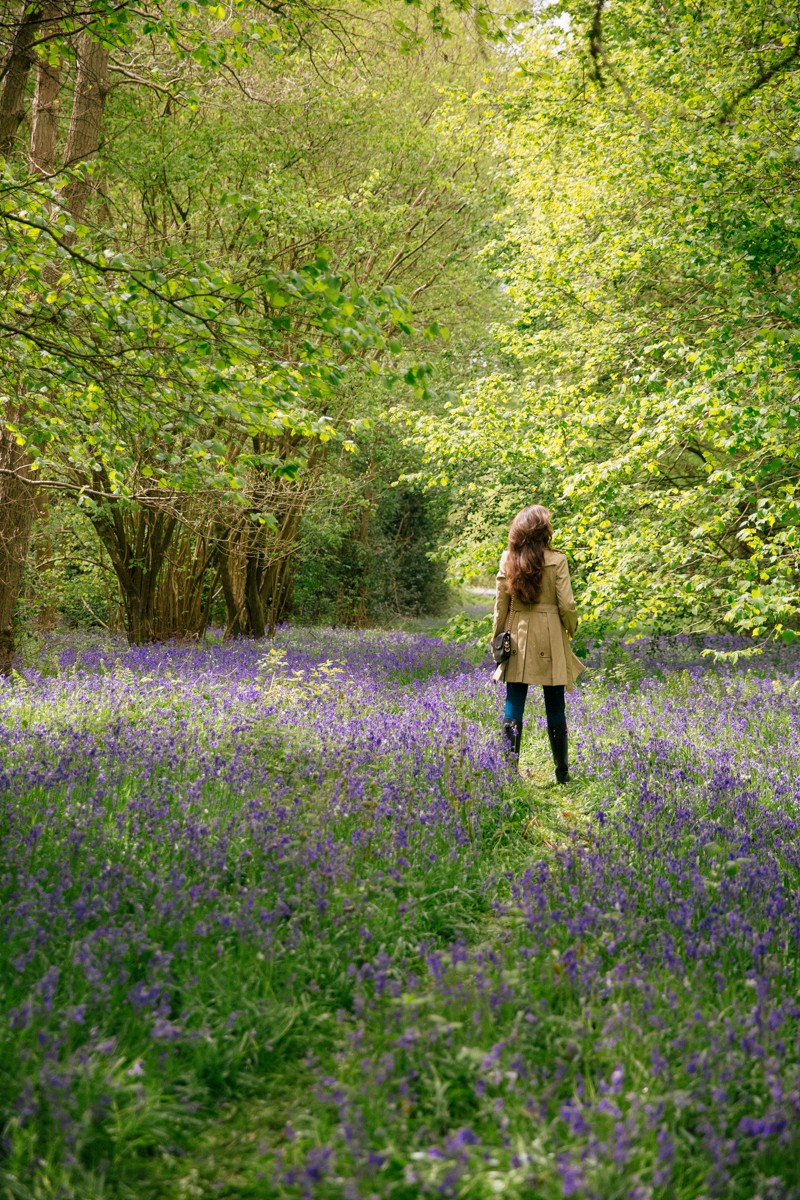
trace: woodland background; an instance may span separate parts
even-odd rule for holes
[[[800,651],[797,646],[800,431],[800,8],[795,0],[569,0],[531,5],[387,0],[0,1],[0,692],[0,1200],[416,1200],[426,1196],[490,1200],[800,1200]],[[520,758],[508,756],[480,618],[456,612],[442,637],[424,636],[453,609],[452,583],[491,580],[511,517],[533,499],[549,505],[574,578],[587,671],[569,701],[570,783],[556,785],[540,697],[530,695]]]
[[[532,499],[553,507],[591,631],[725,631],[792,638],[798,625],[798,257],[800,250],[800,14],[795,4],[752,0],[512,5],[369,3],[51,2],[0,5],[0,289],[0,669],[9,671],[21,633],[63,624],[123,627],[131,643],[202,634],[212,624],[232,635],[263,636],[284,619],[364,625],[447,608],[447,583],[491,574],[511,516]]]

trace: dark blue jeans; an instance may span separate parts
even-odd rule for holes
[[[544,685],[543,690],[548,728],[557,730],[566,729],[565,698],[565,687],[561,685]],[[504,720],[522,722],[529,685],[524,683],[508,682],[506,686],[506,696]]]

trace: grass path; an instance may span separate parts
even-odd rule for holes
[[[201,1131],[191,1157],[173,1165],[178,1196],[218,1196],[225,1200],[259,1200],[264,1194],[264,1162],[271,1152],[286,1145],[286,1127],[313,1122],[313,1106],[308,1104],[318,1073],[333,1072],[344,1041],[331,1040],[324,1061],[317,1063],[315,1071],[305,1070],[293,1062],[291,1069],[274,1080],[269,1099],[229,1105],[212,1125]],[[605,791],[583,773],[574,774],[568,786],[557,785],[546,733],[532,721],[527,731],[518,776],[503,788],[511,813],[485,865],[486,880],[510,872],[520,874],[533,862],[565,848],[577,838],[579,843],[589,845],[593,816]],[[489,950],[502,939],[508,921],[488,911],[477,925],[473,918],[481,887],[477,887],[474,895],[464,906],[464,930],[474,951]]]
[[[214,1194],[228,1200],[260,1200],[264,1186],[264,1159],[284,1144],[286,1127],[313,1120],[309,1100],[319,1070],[335,1071],[335,1062],[344,1042],[332,1040],[327,1047],[326,1062],[316,1065],[316,1073],[293,1064],[290,1070],[274,1079],[270,1099],[228,1105],[213,1124],[199,1133],[195,1149],[188,1159],[172,1164],[178,1195],[204,1197]],[[592,820],[599,804],[603,802],[607,792],[583,772],[574,773],[568,786],[557,785],[546,732],[537,717],[541,699],[536,689],[531,696],[518,776],[497,784],[511,811],[485,865],[485,879],[510,873],[521,874],[530,863],[558,852],[576,840],[587,846],[592,836]],[[464,929],[474,950],[491,948],[503,935],[506,922],[488,911],[477,925],[473,919],[481,888],[477,886],[475,894],[464,906]],[[461,596],[464,609],[473,618],[491,612],[491,589],[465,589]],[[449,618],[435,617],[404,622],[402,629],[436,637]]]

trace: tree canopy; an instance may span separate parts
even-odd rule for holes
[[[602,624],[791,633],[798,626],[798,72],[800,37],[793,8],[734,0],[716,6],[570,2],[533,9],[399,3],[118,5],[51,1],[2,6],[0,232],[2,427],[0,442],[0,659],[11,663],[15,604],[31,554],[47,558],[47,500],[87,518],[119,586],[131,639],[201,632],[224,596],[228,632],[259,635],[290,610],[297,564],[315,546],[368,545],[362,512],[389,513],[392,484],[427,497],[418,517],[429,555],[441,540],[455,576],[491,570],[513,512],[535,498],[554,508],[560,541],[580,569],[584,607]],[[310,527],[336,495],[348,500],[322,543]]]
[[[400,382],[422,400],[429,391],[425,347],[448,333],[440,311],[446,287],[460,273],[486,210],[484,132],[478,119],[453,126],[451,101],[477,78],[492,23],[481,9],[420,12],[408,5],[259,7],[176,4],[151,13],[126,6],[24,5],[10,24],[0,115],[7,153],[0,190],[1,264],[6,297],[0,358],[4,387],[2,472],[8,500],[1,544],[6,658],[14,651],[10,623],[37,499],[48,491],[71,495],[93,523],[122,587],[128,633],[134,640],[199,631],[209,607],[164,622],[158,618],[159,592],[224,590],[230,631],[258,633],[275,622],[286,599],[282,578],[311,489],[332,465],[331,446],[355,452],[357,435],[383,407],[384,383]],[[180,559],[191,576],[166,584],[174,559]],[[69,126],[57,119],[60,106],[71,107]]]
[[[508,203],[497,215],[497,233],[482,251],[512,309],[495,334],[505,362],[478,380],[448,410],[447,421],[428,421],[419,435],[439,474],[453,481],[465,513],[472,513],[472,562],[483,561],[513,511],[535,494],[556,508],[561,539],[583,569],[587,604],[596,617],[700,628],[721,624],[752,633],[797,626],[798,367],[798,28],[793,8],[736,2],[712,6],[601,3],[564,6],[557,20],[551,7],[525,31],[512,86],[486,95],[498,115],[497,153],[506,173]]]

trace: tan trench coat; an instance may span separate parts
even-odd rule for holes
[[[577,628],[578,620],[566,556],[560,551],[547,549],[541,590],[536,604],[527,604],[511,598],[505,587],[505,567],[507,552],[502,555],[497,575],[493,628],[493,636],[504,630],[510,631],[512,640],[512,654],[508,662],[498,667],[493,677],[498,682],[522,682],[533,685],[564,685],[571,693],[575,681],[585,667],[571,650],[570,640]]]

